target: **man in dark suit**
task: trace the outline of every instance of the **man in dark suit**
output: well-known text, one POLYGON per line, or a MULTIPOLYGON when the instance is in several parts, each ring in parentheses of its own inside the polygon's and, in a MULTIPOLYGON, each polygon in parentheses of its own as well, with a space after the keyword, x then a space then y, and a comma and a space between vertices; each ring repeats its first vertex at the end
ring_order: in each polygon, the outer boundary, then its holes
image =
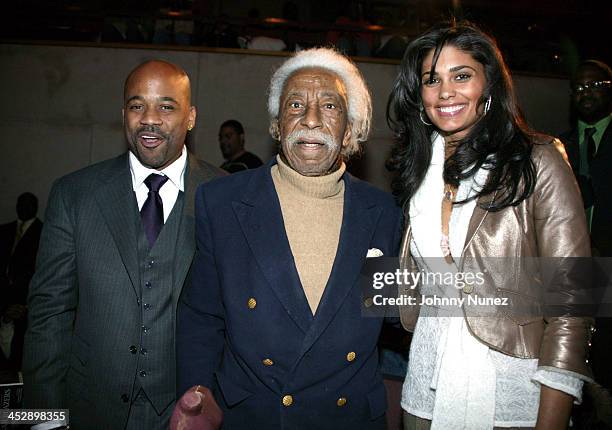
POLYGON ((198 160, 185 149, 186 134, 195 125, 196 109, 191 105, 189 77, 179 66, 163 61, 147 61, 133 70, 124 84, 123 123, 130 151, 116 158, 88 167, 59 179, 53 186, 49 199, 37 265, 29 296, 29 323, 24 354, 24 402, 27 407, 48 408, 69 408, 71 429, 167 429, 176 396, 175 357, 175 314, 177 302, 189 273, 195 249, 193 196, 198 185, 222 173, 219 169, 198 160))
POLYGON ((0 371, 3 375, 0 380, 4 382, 14 382, 18 381, 17 373, 21 368, 27 311, 26 304, 29 284, 34 272, 36 259, 42 226, 42 222, 37 218, 38 200, 34 194, 27 192, 20 195, 17 200, 16 209, 18 220, 0 226, 0 295, 2 302, 0 309, 0 341, 2 345, 0 352, 0 371))
POLYGON ((179 394, 196 384, 211 387, 223 411, 225 429, 385 429, 386 393, 378 367, 377 342, 383 318, 364 317, 358 278, 367 256, 396 256, 400 232, 400 213, 391 196, 345 173, 344 160, 359 150, 359 143, 367 139, 371 116, 371 103, 368 89, 357 67, 345 57, 327 48, 302 51, 284 63, 272 77, 268 103, 273 137, 280 141, 280 154, 263 167, 238 173, 200 187, 196 199, 196 226, 197 248, 191 285, 186 288, 178 310, 177 334, 179 394))
POLYGON ((608 65, 599 61, 589 60, 579 65, 571 82, 572 98, 572 106, 577 116, 577 122, 570 131, 559 136, 565 145, 570 163, 579 183, 591 232, 593 252, 595 256, 612 257, 612 181, 610 177, 610 168, 612 164, 612 71, 608 65))
MULTIPOLYGON (((560 136, 565 145, 569 160, 580 187, 591 232, 591 244, 594 256, 612 257, 612 180, 610 176, 610 169, 612 164, 612 70, 604 62, 589 60, 579 64, 571 83, 573 109, 578 117, 573 129, 560 136)), ((612 319, 606 316, 596 319, 597 330, 593 336, 590 355, 590 362, 596 382, 612 390, 612 351, 610 347, 612 340, 612 319)))

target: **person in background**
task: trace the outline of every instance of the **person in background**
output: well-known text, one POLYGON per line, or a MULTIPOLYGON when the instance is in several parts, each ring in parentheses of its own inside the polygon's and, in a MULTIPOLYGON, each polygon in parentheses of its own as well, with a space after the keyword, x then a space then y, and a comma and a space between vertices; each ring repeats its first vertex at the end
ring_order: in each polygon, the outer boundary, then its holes
POLYGON ((239 121, 231 119, 226 121, 220 126, 219 135, 219 141, 220 149, 225 160, 226 160, 220 167, 230 173, 234 173, 240 171, 259 167, 263 164, 260 158, 254 154, 245 150, 245 134, 243 126, 239 121))
POLYGON ((90 166, 61 178, 54 183, 49 198, 36 269, 31 285, 28 303, 29 310, 23 362, 24 388, 24 408, 70 409, 70 427, 76 430, 167 429, 176 397, 175 356, 175 318, 177 302, 189 273, 195 249, 193 203, 196 186, 225 172, 195 158, 185 147, 186 134, 195 126, 196 109, 191 103, 190 79, 182 68, 166 61, 150 60, 136 67, 128 76, 124 85, 123 123, 129 151, 121 156, 90 166))
MULTIPOLYGON (((586 360, 593 322, 592 318, 555 316, 544 312, 542 284, 532 280, 529 263, 534 256, 539 261, 590 256, 589 236, 576 179, 552 139, 530 131, 519 111, 509 71, 494 40, 469 22, 441 23, 413 41, 407 49, 389 100, 388 119, 398 138, 392 163, 400 172, 397 188, 408 223, 399 255, 404 265, 431 274, 434 263, 450 273, 463 272, 482 275, 483 283, 467 282, 462 285, 445 285, 437 281, 420 284, 418 290, 400 289, 400 294, 414 295, 418 304, 423 297, 445 294, 454 299, 507 297, 512 306, 497 305, 481 308, 467 304, 447 308, 427 305, 403 306, 400 311, 403 327, 414 331, 402 399, 405 429, 485 429, 515 427, 545 429, 567 428, 573 402, 581 402, 583 382, 593 380, 586 360)), ((573 284, 571 275, 548 287, 561 294, 588 286, 573 284)))
POLYGON ((573 170, 580 186, 591 234, 593 252, 595 256, 612 257, 612 182, 609 175, 609 171, 612 162, 612 69, 605 63, 595 60, 586 60, 578 66, 571 81, 571 97, 572 107, 577 118, 576 123, 572 124, 572 129, 559 136, 565 146, 573 170))
POLYGON ((26 303, 30 280, 34 274, 36 258, 43 223, 37 218, 38 200, 36 196, 28 191, 18 196, 16 206, 17 220, 0 226, 0 296, 2 305, 0 305, 0 366, 0 382, 15 382, 19 380, 17 373, 21 368, 24 338, 27 319, 27 310, 26 303))
MULTIPOLYGON (((612 181, 610 177, 610 169, 612 165, 612 69, 605 63, 595 60, 588 60, 579 64, 571 81, 571 97, 572 107, 577 118, 571 129, 560 136, 565 145, 569 159, 581 189, 584 206, 591 233, 591 245, 594 256, 612 257, 612 181)), ((612 389, 612 319, 604 316, 597 319, 597 331, 593 337, 590 361, 596 381, 609 390, 612 389)))

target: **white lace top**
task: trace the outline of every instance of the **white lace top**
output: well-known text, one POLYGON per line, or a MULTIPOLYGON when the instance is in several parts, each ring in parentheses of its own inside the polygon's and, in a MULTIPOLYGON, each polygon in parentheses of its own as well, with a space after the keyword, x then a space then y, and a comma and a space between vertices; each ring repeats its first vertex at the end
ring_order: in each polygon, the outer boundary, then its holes
MULTIPOLYGON (((580 403, 583 382, 581 375, 555 368, 538 367, 538 359, 521 359, 494 351, 470 334, 464 318, 442 315, 440 309, 422 305, 411 344, 407 373, 402 394, 402 408, 409 413, 432 421, 432 430, 441 429, 491 429, 495 427, 535 427, 539 403, 540 383, 570 394, 580 403)), ((440 236, 441 200, 444 185, 442 177, 444 158, 444 142, 442 137, 436 135, 431 165, 421 186, 410 203, 410 223, 412 227, 411 251, 421 269, 429 270, 423 257, 442 257, 441 242, 430 238, 440 236)), ((449 244, 452 256, 461 256, 471 216, 476 204, 475 200, 453 208, 449 228, 449 244)), ((462 200, 476 192, 486 179, 486 171, 481 169, 473 179, 461 182, 457 194, 457 200, 462 200)), ((430 286, 420 292, 425 295, 432 294, 438 286, 430 286)))

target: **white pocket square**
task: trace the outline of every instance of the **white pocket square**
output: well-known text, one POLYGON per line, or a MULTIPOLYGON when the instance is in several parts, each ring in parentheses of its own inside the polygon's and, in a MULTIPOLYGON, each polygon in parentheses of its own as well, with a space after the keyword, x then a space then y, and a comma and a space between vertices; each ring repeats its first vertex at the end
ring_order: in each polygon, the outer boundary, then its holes
POLYGON ((382 251, 380 249, 376 248, 370 248, 367 253, 366 258, 380 257, 384 255, 382 251))

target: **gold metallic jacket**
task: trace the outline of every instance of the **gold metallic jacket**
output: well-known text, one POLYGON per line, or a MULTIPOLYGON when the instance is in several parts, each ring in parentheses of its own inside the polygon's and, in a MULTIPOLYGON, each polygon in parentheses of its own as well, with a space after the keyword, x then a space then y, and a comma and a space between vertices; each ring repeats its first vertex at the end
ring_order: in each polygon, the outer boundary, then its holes
MULTIPOLYGON (((481 197, 471 217, 462 258, 469 265, 487 264, 487 257, 517 257, 506 259, 511 264, 481 286, 467 285, 461 291, 462 298, 475 293, 482 297, 510 297, 508 306, 494 306, 492 316, 483 316, 465 302, 463 309, 468 328, 475 337, 493 349, 515 357, 526 358, 539 358, 539 366, 550 366, 592 377, 588 364, 588 348, 593 330, 593 319, 588 317, 548 317, 541 314, 528 316, 520 310, 513 311, 531 303, 535 309, 542 309, 542 303, 532 303, 539 295, 533 282, 521 282, 521 274, 525 268, 519 266, 525 261, 524 257, 590 257, 590 243, 582 201, 574 176, 564 157, 563 146, 554 142, 534 145, 531 156, 536 169, 536 183, 533 195, 516 206, 511 206, 497 212, 488 212, 480 208, 480 204, 488 202, 487 197, 481 197)), ((408 331, 413 331, 419 312, 419 306, 403 306, 400 310, 402 324, 408 331)), ((416 268, 410 254, 410 227, 408 227, 400 250, 400 264, 405 268, 416 268)), ((418 296, 418 288, 413 290, 405 286, 400 286, 399 295, 418 296)), ((463 267, 463 271, 482 271, 482 267, 463 267)))

